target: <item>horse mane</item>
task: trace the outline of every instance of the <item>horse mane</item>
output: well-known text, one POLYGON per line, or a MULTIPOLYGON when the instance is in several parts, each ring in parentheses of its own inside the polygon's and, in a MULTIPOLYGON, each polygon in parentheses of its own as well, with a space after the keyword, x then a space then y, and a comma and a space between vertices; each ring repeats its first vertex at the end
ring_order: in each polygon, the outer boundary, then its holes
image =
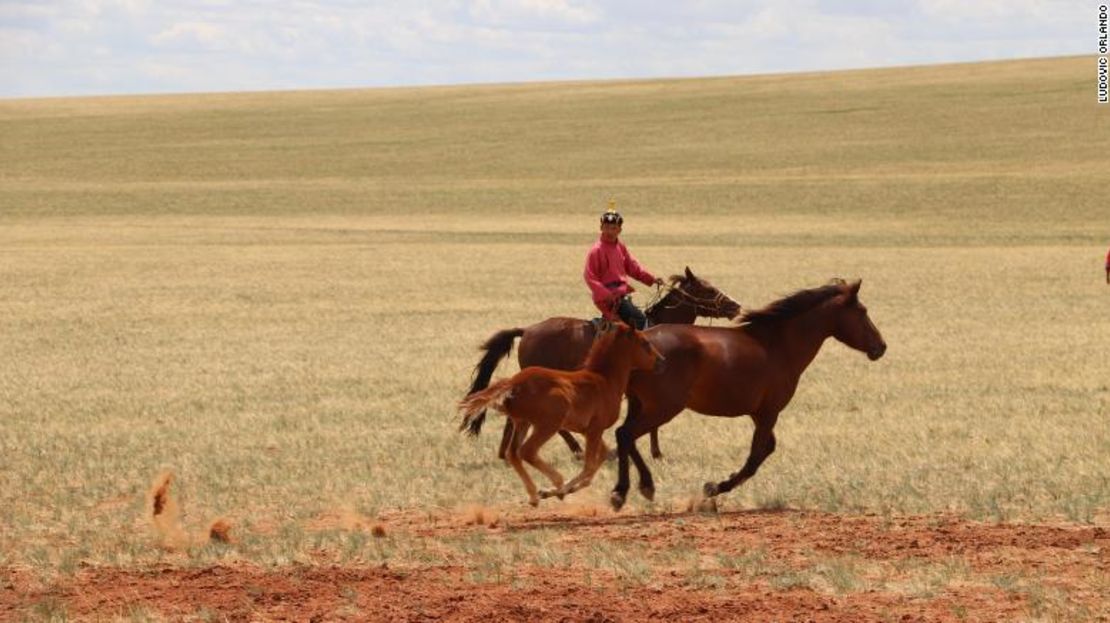
POLYGON ((844 293, 844 281, 835 279, 834 282, 826 285, 808 289, 803 289, 779 299, 760 309, 743 311, 737 323, 742 324, 765 325, 772 323, 788 320, 808 311, 821 304, 833 297, 844 293))

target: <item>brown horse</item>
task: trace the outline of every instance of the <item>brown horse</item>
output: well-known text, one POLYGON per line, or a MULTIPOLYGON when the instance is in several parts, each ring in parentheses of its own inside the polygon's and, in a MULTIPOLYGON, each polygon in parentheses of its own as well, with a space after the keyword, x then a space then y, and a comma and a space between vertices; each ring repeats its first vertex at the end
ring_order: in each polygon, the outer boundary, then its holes
POLYGON ((589 352, 582 368, 573 372, 528 366, 509 379, 500 380, 489 387, 466 397, 458 404, 464 418, 459 430, 468 430, 474 418, 489 406, 503 412, 514 422, 514 437, 507 458, 522 480, 534 507, 541 497, 563 496, 587 486, 604 460, 603 432, 618 421, 624 390, 633 369, 648 371, 658 369, 663 359, 638 331, 623 324, 617 324, 598 338, 589 352), (560 473, 537 456, 539 448, 560 430, 569 430, 586 435, 585 462, 580 473, 565 485, 560 473), (555 489, 539 492, 522 464, 524 460, 540 471, 553 483, 555 489), (530 426, 533 434, 523 439, 530 426))
MULTIPOLYGON (((519 337, 518 362, 520 367, 537 366, 562 370, 573 370, 581 365, 594 340, 596 329, 592 322, 575 318, 554 317, 526 327, 502 330, 492 335, 481 347, 485 352, 475 369, 474 378, 468 394, 482 390, 488 386, 493 373, 501 359, 509 356, 515 340, 519 337)), ((670 276, 670 288, 666 295, 644 311, 651 325, 674 323, 679 324, 693 324, 697 317, 722 318, 732 319, 739 314, 741 306, 707 281, 695 276, 687 266, 684 275, 670 276)), ((507 418, 498 453, 503 460, 512 435, 512 420, 507 418)), ((471 435, 479 435, 485 416, 484 412, 476 415, 470 422, 469 431, 471 435)), ((559 432, 573 453, 580 456, 582 451, 576 440, 566 431, 559 432)), ((652 430, 651 441, 652 456, 657 458, 661 457, 656 434, 652 430)))
POLYGON ((704 492, 708 498, 727 492, 753 476, 775 447, 774 427, 780 412, 792 399, 800 377, 829 336, 875 360, 883 356, 887 346, 859 300, 860 281, 835 280, 829 285, 797 292, 758 310, 744 312, 736 326, 719 328, 675 325, 665 325, 649 329, 644 334, 667 360, 667 368, 660 374, 633 373, 627 391, 629 405, 626 420, 617 430, 619 476, 610 501, 616 510, 624 504, 629 486, 629 457, 636 465, 640 479, 640 492, 650 500, 655 495, 652 474, 634 444, 637 438, 671 420, 686 407, 704 415, 731 417, 751 415, 755 424, 750 453, 743 467, 724 481, 705 483, 704 492))

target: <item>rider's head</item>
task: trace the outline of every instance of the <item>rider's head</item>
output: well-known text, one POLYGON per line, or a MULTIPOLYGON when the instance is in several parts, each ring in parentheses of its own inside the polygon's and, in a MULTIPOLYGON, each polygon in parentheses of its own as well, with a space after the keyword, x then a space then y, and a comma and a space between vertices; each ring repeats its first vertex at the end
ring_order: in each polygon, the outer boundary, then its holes
POLYGON ((609 208, 600 216, 600 229, 604 238, 611 241, 615 241, 621 232, 623 222, 623 218, 620 213, 615 210, 615 201, 610 201, 609 208))
POLYGON ((614 224, 619 226, 623 224, 623 216, 613 208, 609 208, 606 212, 601 215, 600 220, 601 224, 614 224))

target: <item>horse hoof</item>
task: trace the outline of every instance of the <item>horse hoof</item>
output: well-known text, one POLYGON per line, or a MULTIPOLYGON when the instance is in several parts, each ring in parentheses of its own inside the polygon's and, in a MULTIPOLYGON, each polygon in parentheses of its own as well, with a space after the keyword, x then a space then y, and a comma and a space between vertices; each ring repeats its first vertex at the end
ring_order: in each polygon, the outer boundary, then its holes
POLYGON ((615 491, 611 493, 610 499, 611 505, 614 511, 620 511, 623 506, 625 502, 625 495, 619 492, 615 491))
POLYGON ((566 494, 566 492, 560 489, 550 489, 539 491, 539 498, 544 499, 555 497, 562 500, 566 494))
POLYGON ((717 484, 713 482, 706 482, 703 488, 703 492, 706 498, 711 498, 717 496, 719 493, 719 489, 717 484))
POLYGON ((660 452, 652 452, 651 455, 654 461, 655 460, 659 460, 663 459, 664 455, 660 452))
POLYGON ((716 498, 712 497, 710 498, 706 498, 700 501, 697 505, 696 510, 701 513, 707 513, 714 514, 718 513, 718 508, 716 498))
POLYGON ((606 462, 610 462, 614 461, 618 459, 618 452, 614 449, 610 450, 606 453, 606 462))
POLYGON ((538 507, 539 502, 539 498, 533 498, 529 500, 530 507, 531 505, 533 508, 538 507))
POLYGON ((640 487, 639 491, 642 496, 649 501, 653 501, 655 493, 654 487, 640 487))

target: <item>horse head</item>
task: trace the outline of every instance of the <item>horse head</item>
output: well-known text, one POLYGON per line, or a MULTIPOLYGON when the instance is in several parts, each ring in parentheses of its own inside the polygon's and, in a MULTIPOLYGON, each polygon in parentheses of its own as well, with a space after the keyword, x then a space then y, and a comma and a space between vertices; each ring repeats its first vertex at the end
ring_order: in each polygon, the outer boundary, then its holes
POLYGON ((838 308, 833 335, 837 340, 852 348, 865 353, 870 360, 874 361, 882 357, 886 350, 887 346, 881 334, 868 315, 867 308, 859 301, 859 291, 862 281, 845 282, 841 280, 834 280, 834 284, 841 288, 842 294, 837 297, 838 308))
POLYGON ((741 309, 740 304, 722 292, 709 282, 695 275, 687 266, 684 275, 675 275, 670 278, 670 284, 679 295, 682 302, 688 303, 694 307, 696 315, 713 318, 721 318, 732 319, 740 313, 741 309))

